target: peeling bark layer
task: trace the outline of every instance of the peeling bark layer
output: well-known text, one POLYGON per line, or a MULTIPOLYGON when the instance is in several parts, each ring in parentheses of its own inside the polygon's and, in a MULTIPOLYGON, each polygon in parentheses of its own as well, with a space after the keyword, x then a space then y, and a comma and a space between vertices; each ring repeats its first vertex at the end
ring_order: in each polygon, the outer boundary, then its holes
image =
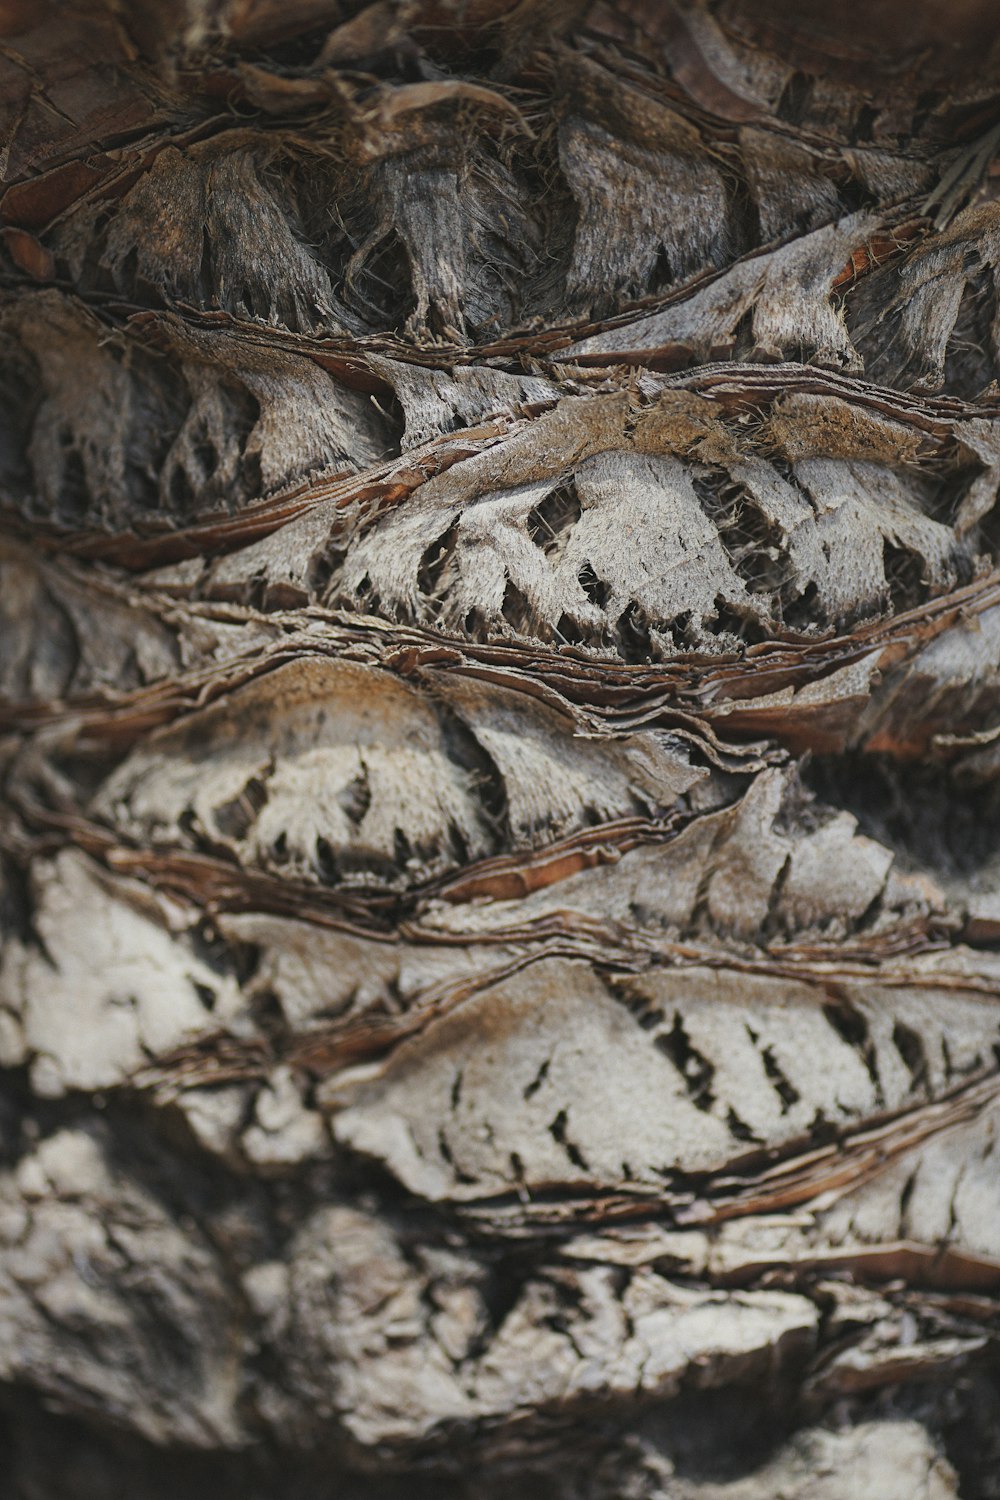
POLYGON ((2 19, 3 196, 0 200, 0 1414, 11 1495, 378 1495, 736 1500, 999 1495, 1000 806, 1000 395, 1000 39, 989 5, 881 5, 858 17, 813 4, 333 0, 10 7, 2 19))

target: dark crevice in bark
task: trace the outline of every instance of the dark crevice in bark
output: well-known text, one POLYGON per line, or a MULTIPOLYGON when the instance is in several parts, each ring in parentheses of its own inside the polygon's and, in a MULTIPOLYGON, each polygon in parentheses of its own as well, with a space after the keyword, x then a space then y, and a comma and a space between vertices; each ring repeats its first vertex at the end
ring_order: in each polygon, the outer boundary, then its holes
POLYGON ((947 766, 901 764, 883 755, 854 755, 834 758, 814 757, 803 769, 804 782, 829 805, 845 808, 857 818, 864 832, 894 850, 898 863, 905 869, 935 871, 962 882, 971 881, 994 860, 1000 837, 1000 802, 995 785, 970 786, 957 779, 947 766))

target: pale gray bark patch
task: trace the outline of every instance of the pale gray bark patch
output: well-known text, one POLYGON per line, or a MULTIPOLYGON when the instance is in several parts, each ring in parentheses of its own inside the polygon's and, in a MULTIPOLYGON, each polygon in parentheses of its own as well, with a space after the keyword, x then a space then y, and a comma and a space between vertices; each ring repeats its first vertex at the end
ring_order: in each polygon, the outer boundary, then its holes
MULTIPOLYGON (((1000 229, 996 204, 988 203, 965 209, 944 232, 917 248, 909 262, 896 273, 890 290, 886 272, 877 272, 855 315, 855 338, 866 352, 866 360, 872 376, 916 391, 941 391, 946 379, 946 361, 964 297, 983 298, 976 279, 986 276, 995 299, 1000 250, 1000 229)), ((996 316, 983 324, 987 356, 994 365, 998 356, 996 316)))
POLYGON ((669 748, 656 738, 566 739, 553 754, 553 736, 572 730, 566 719, 519 693, 445 682, 436 702, 397 676, 343 661, 301 658, 235 690, 229 699, 187 716, 136 747, 96 792, 91 811, 126 836, 168 846, 224 850, 245 865, 313 880, 344 880, 359 886, 425 880, 506 849, 530 849, 590 825, 634 813, 655 816, 707 775, 680 748, 669 748))
POLYGON ((277 200, 266 173, 273 153, 253 135, 236 133, 233 143, 210 142, 181 150, 169 145, 158 153, 107 223, 107 210, 85 210, 65 222, 54 236, 53 251, 64 258, 78 278, 91 260, 108 270, 118 290, 133 295, 151 287, 179 303, 196 304, 204 300, 237 314, 297 329, 320 327, 340 331, 334 294, 328 274, 290 224, 290 203, 277 200))
POLYGON ((241 1423, 236 1411, 238 1321, 219 1255, 203 1236, 175 1222, 167 1207, 142 1183, 115 1166, 108 1154, 108 1138, 98 1125, 51 1132, 0 1177, 0 1274, 3 1334, 0 1367, 5 1383, 30 1383, 54 1405, 94 1418, 115 1421, 159 1444, 180 1444, 206 1449, 241 1441, 241 1423))
POLYGON ((664 345, 683 345, 700 361, 733 352, 739 325, 750 316, 755 348, 770 358, 810 359, 817 364, 860 374, 863 365, 849 338, 841 310, 834 308, 832 283, 853 249, 878 227, 878 216, 864 211, 813 231, 780 248, 740 261, 714 281, 652 316, 633 320, 568 348, 564 357, 650 351, 664 345))
POLYGON ((18 302, 4 314, 5 330, 34 365, 24 410, 9 406, 4 418, 6 440, 22 460, 13 495, 29 516, 81 531, 163 525, 164 518, 187 519, 236 506, 308 478, 369 468, 396 449, 395 422, 364 393, 339 385, 314 362, 297 352, 241 346, 227 331, 189 329, 169 318, 153 325, 154 339, 125 335, 109 338, 84 305, 46 290, 18 302))

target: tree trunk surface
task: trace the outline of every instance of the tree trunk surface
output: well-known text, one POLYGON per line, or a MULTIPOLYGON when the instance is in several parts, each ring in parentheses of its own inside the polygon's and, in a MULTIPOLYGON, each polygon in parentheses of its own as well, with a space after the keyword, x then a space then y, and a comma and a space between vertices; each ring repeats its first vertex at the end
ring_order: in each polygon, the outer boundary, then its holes
POLYGON ((0 6, 4 192, 0 212, 0 1477, 11 1500, 264 1500, 542 1500, 987 1500, 1000 1495, 1000 512, 1000 23, 992 0, 895 0, 844 9, 810 0, 8 0, 0 6))

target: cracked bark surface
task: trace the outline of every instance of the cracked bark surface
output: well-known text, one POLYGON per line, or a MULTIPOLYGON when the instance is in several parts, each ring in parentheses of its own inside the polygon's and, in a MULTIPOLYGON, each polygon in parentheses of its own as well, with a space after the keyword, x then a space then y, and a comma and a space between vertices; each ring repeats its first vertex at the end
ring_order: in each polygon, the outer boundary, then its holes
POLYGON ((812 0, 560 0, 87 1, 1 10, 0 387, 0 1466, 16 1500, 137 1495, 624 1500, 985 1500, 1000 1495, 1000 1005, 1000 531, 999 30, 983 0, 835 14, 812 0))

